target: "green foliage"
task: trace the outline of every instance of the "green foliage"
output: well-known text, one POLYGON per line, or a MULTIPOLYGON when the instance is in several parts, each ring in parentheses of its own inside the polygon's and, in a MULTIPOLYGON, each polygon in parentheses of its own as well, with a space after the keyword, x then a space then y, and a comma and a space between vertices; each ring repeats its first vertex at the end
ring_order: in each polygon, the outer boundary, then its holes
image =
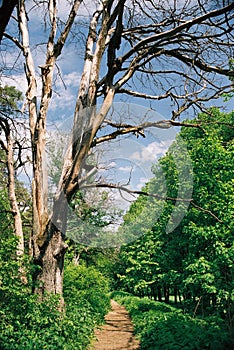
MULTIPOLYGON (((125 223, 122 228, 131 236, 136 235, 135 230, 142 225, 141 236, 132 243, 121 247, 116 277, 117 281, 116 286, 138 296, 149 296, 157 300, 171 301, 170 295, 188 312, 197 316, 206 316, 219 315, 227 324, 231 333, 233 313, 233 230, 234 194, 233 190, 234 156, 234 113, 225 114, 214 108, 207 114, 202 114, 196 119, 190 123, 199 124, 200 128, 182 128, 179 137, 184 139, 193 167, 193 201, 198 207, 190 206, 184 218, 173 232, 167 232, 165 229, 174 207, 173 201, 164 202, 164 206, 159 219, 153 221, 152 225, 147 227, 154 214, 162 203, 155 199, 145 204, 145 197, 140 196, 125 216, 125 223), (144 214, 138 220, 138 214, 144 210, 144 214), (133 221, 133 225, 128 224, 133 221)), ((153 189, 154 193, 161 192, 164 177, 166 181, 167 195, 176 198, 178 189, 178 164, 183 162, 182 155, 178 154, 176 166, 171 153, 175 151, 175 144, 165 156, 160 159, 159 164, 152 166, 155 176, 147 185, 148 190, 153 189)), ((185 187, 187 186, 185 176, 185 187)))
POLYGON ((108 231, 108 227, 119 220, 122 213, 122 211, 111 206, 110 205, 110 200, 108 192, 96 189, 88 192, 81 190, 75 194, 70 204, 71 209, 67 230, 68 237, 75 242, 77 242, 81 245, 92 247, 105 247, 117 245, 118 244, 112 244, 119 242, 117 237, 108 231))
MULTIPOLYGON (((3 187, 2 190, 0 185, 0 216, 1 238, 3 246, 4 248, 4 240, 5 236, 10 229, 12 221, 12 215, 10 211, 10 205, 7 194, 7 190, 4 185, 3 187)), ((0 168, 0 180, 2 184, 3 182, 3 180, 1 176, 1 165, 0 168)), ((1 150, 0 152, 0 157, 1 155, 1 150)), ((2 246, 2 244, 0 248, 1 250, 2 246)))
MULTIPOLYGON (((94 309, 89 303, 81 300, 67 305, 64 314, 58 311, 59 301, 55 296, 48 296, 47 300, 39 301, 35 295, 18 293, 8 303, 8 309, 5 304, 1 310, 0 335, 0 347, 2 350, 23 349, 30 350, 35 349, 39 350, 44 349, 48 349, 53 350, 58 349, 71 350, 73 349, 84 350, 89 343, 93 330, 97 323, 94 319, 97 314, 93 315, 94 309)), ((11 297, 15 295, 11 292, 11 297)))
POLYGON ((0 84, 0 113, 8 114, 10 113, 11 114, 17 111, 18 111, 18 103, 21 99, 22 101, 22 93, 13 86, 9 86, 7 85, 3 87, 0 84))
POLYGON ((10 228, 1 232, 0 241, 0 350, 33 350, 31 349, 39 350, 44 349, 55 350, 59 349, 64 350, 84 350, 88 345, 95 326, 103 321, 103 317, 109 306, 109 299, 107 296, 108 288, 108 284, 105 278, 93 268, 87 268, 80 266, 68 266, 66 270, 64 291, 65 301, 65 308, 63 312, 59 311, 60 295, 54 296, 48 295, 43 298, 43 301, 39 299, 37 295, 32 295, 30 285, 30 267, 26 261, 19 260, 15 253, 17 245, 17 240, 11 231, 10 228), (28 285, 23 284, 20 277, 22 269, 28 276, 28 285))
POLYGON ((115 283, 114 279, 115 273, 115 264, 118 263, 118 249, 114 248, 97 248, 87 247, 74 242, 70 242, 68 251, 66 254, 66 260, 72 262, 79 261, 79 264, 84 265, 87 267, 93 267, 109 280, 110 290, 115 289, 115 283))
POLYGON ((193 318, 185 314, 180 310, 166 304, 153 301, 146 298, 142 298, 134 297, 130 294, 116 293, 116 292, 111 295, 117 301, 124 305, 130 313, 134 326, 136 335, 140 338, 141 350, 175 350, 184 349, 189 350, 193 349, 200 350, 204 349, 215 350, 231 349, 234 344, 230 339, 223 320, 216 316, 210 317, 203 319, 197 318, 193 318))
POLYGON ((93 267, 87 267, 80 265, 75 265, 71 264, 65 268, 64 287, 64 298, 71 304, 78 303, 79 305, 80 302, 85 303, 88 308, 92 311, 93 315, 93 319, 99 322, 101 321, 109 309, 109 298, 107 295, 109 291, 109 287, 107 279, 98 271, 93 267))
MULTIPOLYGON (((12 222, 13 216, 9 202, 7 190, 8 176, 7 178, 6 154, 0 149, 0 255, 0 350, 7 350, 39 350, 44 349, 55 350, 70 350, 74 349, 81 350, 86 349, 93 334, 94 327, 103 322, 104 316, 109 308, 110 303, 107 294, 109 290, 107 279, 94 268, 89 267, 69 265, 65 271, 64 294, 65 309, 61 311, 61 297, 57 295, 44 295, 42 300, 36 295, 32 295, 32 284, 31 275, 36 266, 31 266, 26 256, 20 257, 16 255, 17 239, 14 234, 12 222)), ((16 115, 18 111, 18 104, 22 95, 13 87, 0 87, 0 113, 3 119, 8 123, 8 118, 16 115)), ((28 193, 20 182, 16 180, 16 194, 20 201, 20 206, 24 223, 31 223, 30 199, 28 193)), ((57 183, 59 171, 58 167, 61 163, 62 152, 55 154, 52 165, 53 169, 58 171, 53 173, 53 184, 57 183)), ((24 225, 24 237, 26 242, 29 229, 24 225)), ((57 150, 52 149, 52 153, 57 150)))

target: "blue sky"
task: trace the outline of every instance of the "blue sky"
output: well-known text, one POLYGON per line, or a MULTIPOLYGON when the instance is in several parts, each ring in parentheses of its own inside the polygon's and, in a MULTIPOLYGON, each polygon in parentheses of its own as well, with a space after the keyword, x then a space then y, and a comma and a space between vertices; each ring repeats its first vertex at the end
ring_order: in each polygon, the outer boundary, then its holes
MULTIPOLYGON (((125 184, 131 176, 130 188, 135 189, 141 189, 145 182, 153 176, 151 169, 152 163, 156 162, 159 157, 163 155, 174 139, 178 129, 172 128, 168 130, 156 129, 146 132, 146 138, 131 136, 117 140, 105 146, 100 146, 99 159, 100 165, 103 164, 103 169, 99 169, 99 175, 104 177, 110 181, 125 184)), ((64 124, 72 120, 83 65, 80 44, 82 48, 83 43, 74 45, 71 43, 64 50, 62 56, 58 61, 58 68, 55 73, 55 78, 53 92, 53 96, 48 115, 48 121, 50 125, 57 124, 63 129, 64 124)), ((140 123, 143 117, 147 121, 154 120, 169 119, 171 115, 171 108, 170 103, 163 100, 162 101, 152 102, 152 109, 150 109, 147 101, 122 96, 123 101, 121 103, 118 95, 113 108, 126 108, 131 110, 130 115, 124 121, 140 123)), ((48 29, 40 18, 36 11, 29 13, 30 19, 29 24, 31 35, 31 41, 38 79, 38 97, 40 93, 40 70, 39 66, 44 64, 45 43, 46 42, 48 29), (38 42, 43 43, 42 45, 37 45, 38 42)), ((2 76, 2 82, 10 85, 14 85, 25 93, 27 86, 25 76, 23 70, 23 57, 11 50, 5 54, 1 53, 2 60, 2 64, 10 65, 14 62, 16 68, 10 78, 2 76)), ((225 104, 221 98, 220 100, 211 103, 225 108, 229 111, 234 109, 234 98, 225 104)), ((59 14, 63 20, 67 17, 68 8, 65 1, 60 0, 59 5, 59 14)), ((81 15, 85 17, 92 13, 95 7, 95 2, 90 0, 87 8, 83 8, 81 15)), ((9 30, 17 33, 14 21, 10 21, 9 30)), ((113 115, 114 120, 117 121, 119 117, 118 115, 113 115)), ((116 200, 121 200, 117 194, 116 200)), ((123 114, 127 115, 127 112, 123 110, 123 114)), ((4 48, 4 38, 2 47, 4 48)))
MULTIPOLYGON (((49 120, 58 121, 71 117, 73 113, 81 75, 83 67, 83 61, 82 56, 84 44, 80 42, 72 43, 70 40, 70 44, 65 46, 61 56, 58 60, 57 65, 58 69, 55 71, 53 92, 53 96, 48 115, 49 120)), ((38 91, 40 91, 40 70, 39 66, 44 64, 46 43, 49 27, 45 25, 44 18, 42 14, 45 5, 41 5, 41 10, 33 10, 29 12, 29 21, 30 39, 33 55, 35 62, 35 66, 38 77, 38 91)), ((16 72, 11 73, 11 79, 7 79, 6 77, 2 77, 3 82, 16 85, 16 87, 25 92, 26 90, 26 81, 23 69, 23 58, 11 49, 4 58, 2 55, 2 64, 9 65, 15 64, 16 72)), ((83 31, 88 31, 85 27, 85 19, 89 17, 96 8, 95 1, 89 0, 85 0, 86 5, 82 5, 79 18, 83 31)), ((166 119, 170 118, 172 107, 169 102, 165 100, 151 102, 152 107, 166 119)), ((67 1, 60 0, 58 3, 58 16, 64 22, 66 18, 70 7, 67 1)), ((116 102, 121 98, 124 102, 133 103, 143 106, 149 106, 148 102, 138 98, 133 101, 132 97, 124 96, 116 96, 116 102)), ((221 99, 210 103, 215 104, 221 107, 227 108, 229 111, 234 109, 234 98, 225 104, 221 99)), ((17 23, 12 19, 8 27, 10 32, 18 36, 17 31, 17 23)), ((33 4, 33 0, 28 0, 28 8, 33 4)), ((4 51, 4 39, 2 45, 4 51)), ((80 40, 83 36, 79 36, 80 40)))

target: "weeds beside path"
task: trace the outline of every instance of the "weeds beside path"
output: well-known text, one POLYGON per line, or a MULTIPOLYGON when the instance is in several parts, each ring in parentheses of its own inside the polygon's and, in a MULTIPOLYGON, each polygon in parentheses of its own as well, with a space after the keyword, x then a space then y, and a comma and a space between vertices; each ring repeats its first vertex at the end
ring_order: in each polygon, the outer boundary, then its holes
POLYGON ((90 350, 137 350, 140 348, 139 342, 135 337, 133 333, 133 326, 130 318, 128 313, 125 308, 113 300, 111 300, 111 305, 112 309, 105 317, 106 324, 100 329, 95 331, 96 340, 90 350))

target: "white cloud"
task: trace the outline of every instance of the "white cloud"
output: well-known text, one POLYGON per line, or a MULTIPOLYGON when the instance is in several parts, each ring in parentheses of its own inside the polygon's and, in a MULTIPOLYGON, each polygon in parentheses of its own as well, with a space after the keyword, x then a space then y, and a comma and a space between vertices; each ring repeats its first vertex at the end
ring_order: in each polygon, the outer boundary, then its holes
POLYGON ((62 79, 58 79, 57 85, 61 86, 59 87, 64 87, 64 83, 66 87, 77 86, 78 86, 80 79, 80 74, 78 72, 74 71, 72 72, 71 72, 62 76, 62 79))
POLYGON ((73 111, 73 110, 75 106, 76 97, 80 79, 80 75, 78 72, 74 71, 74 72, 69 73, 57 78, 53 89, 53 94, 51 103, 50 108, 53 111, 60 109, 60 111, 62 110, 69 111, 67 110, 73 111))
POLYGON ((131 160, 133 160, 137 161, 141 163, 150 162, 148 161, 153 162, 155 161, 165 153, 172 141, 171 140, 167 140, 169 141, 153 142, 151 143, 146 146, 141 148, 139 151, 133 152, 131 156, 130 157, 131 160))
POLYGON ((24 95, 27 90, 27 81, 25 75, 26 74, 20 74, 18 75, 14 75, 7 77, 2 77, 1 79, 1 83, 4 85, 14 86, 23 93, 24 93, 24 95))
POLYGON ((130 173, 133 169, 133 167, 131 166, 121 166, 117 169, 120 171, 130 173))
MULTIPOLYGON (((87 1, 83 1, 81 5, 80 6, 78 14, 80 16, 88 16, 92 14, 97 8, 99 2, 100 4, 100 1, 89 0, 87 1)), ((57 14, 59 18, 64 20, 67 19, 71 6, 68 1, 60 0, 58 3, 58 12, 57 14)))
POLYGON ((105 165, 105 166, 109 168, 107 169, 115 168, 117 166, 116 162, 112 161, 107 165, 109 166, 105 165))
POLYGON ((140 178, 140 181, 136 187, 138 190, 141 190, 144 185, 149 181, 149 179, 144 177, 145 178, 140 178))
MULTIPOLYGON (((29 0, 27 4, 27 10, 30 15, 30 20, 35 22, 35 21, 39 24, 43 24, 44 20, 45 13, 49 15, 48 7, 48 3, 46 2, 41 2, 40 6, 35 6, 35 2, 31 0, 29 0)), ((88 0, 84 1, 83 1, 79 8, 78 15, 81 16, 88 16, 92 15, 95 10, 96 10, 98 5, 101 1, 88 0)), ((65 22, 67 19, 70 11, 72 7, 71 2, 72 1, 60 0, 59 0, 57 4, 57 17, 61 20, 65 22)))
MULTIPOLYGON (((55 82, 53 86, 53 92, 52 97, 49 108, 49 113, 54 115, 57 111, 57 120, 61 119, 61 114, 67 116, 73 114, 80 78, 80 74, 75 71, 64 75, 60 78, 61 77, 56 77, 55 82)), ((26 78, 23 73, 18 75, 14 75, 10 77, 2 77, 1 81, 3 85, 7 85, 14 86, 19 90, 25 95, 28 87, 26 78)), ((40 98, 41 90, 42 83, 40 77, 37 77, 37 90, 38 92, 37 97, 40 98)))

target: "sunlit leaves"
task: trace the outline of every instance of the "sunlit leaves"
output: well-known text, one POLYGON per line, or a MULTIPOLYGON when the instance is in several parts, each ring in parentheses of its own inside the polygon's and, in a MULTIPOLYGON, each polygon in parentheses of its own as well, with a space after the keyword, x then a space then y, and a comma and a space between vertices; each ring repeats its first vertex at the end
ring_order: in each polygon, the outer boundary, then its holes
MULTIPOLYGON (((197 207, 190 206, 184 218, 176 229, 169 234, 164 230, 174 204, 172 200, 167 202, 160 217, 151 228, 139 239, 130 245, 123 247, 120 255, 123 262, 120 278, 123 285, 127 290, 139 295, 150 295, 159 300, 161 298, 168 299, 168 293, 176 298, 179 296, 184 299, 184 305, 191 311, 195 309, 197 313, 219 312, 229 324, 231 320, 226 310, 231 307, 233 264, 233 222, 234 204, 233 180, 234 166, 233 162, 234 156, 233 148, 234 130, 234 113, 225 114, 216 109, 211 109, 208 114, 201 114, 196 121, 200 123, 200 128, 182 128, 180 135, 185 140, 189 154, 192 160, 194 184, 193 193, 193 200, 197 207)), ((177 193, 178 173, 169 151, 159 162, 164 173, 167 183, 167 195, 175 197, 177 193)), ((144 200, 141 196, 131 208, 126 217, 129 221, 138 222, 137 213, 141 210, 144 200)), ((160 166, 154 165, 155 177, 147 186, 156 186, 160 181, 157 170, 160 166)), ((145 222, 152 213, 150 206, 146 213, 145 222)))

